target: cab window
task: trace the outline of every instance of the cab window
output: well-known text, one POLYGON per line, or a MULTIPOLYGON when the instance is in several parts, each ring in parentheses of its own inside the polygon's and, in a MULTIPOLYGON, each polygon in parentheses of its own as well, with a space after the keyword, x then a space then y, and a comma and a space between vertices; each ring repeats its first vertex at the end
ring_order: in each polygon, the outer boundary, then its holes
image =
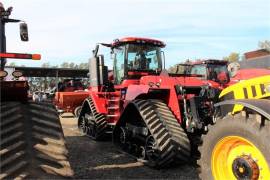
POLYGON ((191 69, 191 70, 190 74, 197 75, 199 75, 205 77, 207 73, 206 66, 204 65, 193 65, 191 69))
POLYGON ((127 53, 128 65, 128 70, 142 70, 140 71, 147 70, 161 70, 162 66, 162 64, 160 48, 155 46, 147 45, 129 44, 131 45, 128 45, 127 53))
POLYGON ((122 81, 124 77, 124 67, 125 53, 124 49, 126 49, 122 46, 115 48, 114 51, 115 56, 114 67, 114 83, 117 84, 121 84, 122 81))

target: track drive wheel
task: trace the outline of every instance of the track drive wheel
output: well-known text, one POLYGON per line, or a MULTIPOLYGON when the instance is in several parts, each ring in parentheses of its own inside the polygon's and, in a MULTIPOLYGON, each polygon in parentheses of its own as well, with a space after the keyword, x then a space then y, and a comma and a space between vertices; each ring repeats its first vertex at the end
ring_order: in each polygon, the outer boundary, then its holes
POLYGON ((79 118, 78 123, 78 128, 80 132, 84 135, 88 134, 87 133, 87 119, 86 121, 85 116, 83 116, 79 118))
POLYGON ((73 173, 67 157, 68 153, 66 147, 63 133, 59 118, 55 109, 52 104, 44 102, 30 102, 26 103, 14 102, 1 102, 0 125, 1 129, 0 132, 1 136, 0 147, 0 179, 60 179, 64 177, 71 177, 73 173))
POLYGON ((91 98, 89 98, 87 103, 89 103, 87 108, 83 109, 79 116, 78 121, 78 127, 82 134, 86 135, 95 140, 99 140, 103 139, 106 132, 107 127, 107 123, 106 118, 104 115, 97 112, 94 104, 91 98))
POLYGON ((200 166, 200 175, 201 179, 218 179, 216 180, 228 179, 232 180, 241 179, 241 180, 248 179, 254 180, 259 179, 270 179, 270 145, 269 141, 270 137, 270 121, 267 120, 260 115, 256 114, 246 114, 244 111, 233 116, 231 115, 226 115, 223 119, 217 120, 216 124, 210 127, 208 133, 202 137, 203 142, 199 149, 202 158, 197 162, 200 166))

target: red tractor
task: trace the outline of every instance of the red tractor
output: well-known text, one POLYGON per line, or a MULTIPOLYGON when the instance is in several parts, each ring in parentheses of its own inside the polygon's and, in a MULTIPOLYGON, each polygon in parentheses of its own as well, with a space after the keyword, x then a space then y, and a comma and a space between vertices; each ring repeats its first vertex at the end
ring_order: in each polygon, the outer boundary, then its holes
POLYGON ((213 103, 220 91, 218 88, 213 88, 203 81, 197 78, 185 76, 170 77, 164 70, 164 55, 160 48, 166 47, 164 43, 158 40, 143 38, 130 37, 117 40, 110 44, 101 44, 111 48, 114 61, 113 70, 113 81, 109 81, 107 68, 104 64, 104 55, 98 55, 98 45, 93 52, 94 56, 90 61, 90 79, 89 96, 83 103, 81 112, 78 121, 78 126, 81 131, 92 138, 97 140, 113 132, 113 139, 116 144, 120 145, 123 150, 128 152, 147 161, 150 166, 159 167, 165 166, 177 159, 183 162, 189 160, 191 150, 189 137, 187 132, 203 132, 207 130, 207 124, 211 122, 213 113, 213 103))
MULTIPOLYGON (((220 60, 208 59, 210 60, 202 60, 187 64, 183 64, 188 68, 188 74, 201 78, 203 80, 207 80, 211 85, 215 87, 220 87, 218 88, 223 89, 240 81, 255 78, 261 76, 265 76, 270 74, 270 70, 264 69, 238 69, 241 67, 235 67, 231 66, 238 63, 229 63, 228 61, 220 60)), ((179 66, 184 66, 180 64, 179 64, 179 66)))
POLYGON ((230 79, 229 72, 227 67, 228 63, 228 61, 224 61, 220 60, 208 59, 210 60, 195 61, 197 62, 192 63, 189 74, 194 75, 192 76, 196 75, 202 79, 207 81, 214 87, 223 89, 229 85, 230 79))

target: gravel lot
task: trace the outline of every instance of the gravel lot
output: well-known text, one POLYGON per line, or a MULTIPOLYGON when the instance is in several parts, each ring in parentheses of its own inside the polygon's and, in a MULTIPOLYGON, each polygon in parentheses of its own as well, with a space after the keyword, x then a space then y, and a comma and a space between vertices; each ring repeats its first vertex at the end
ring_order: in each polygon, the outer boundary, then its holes
POLYGON ((198 179, 198 175, 196 171, 196 167, 193 165, 184 165, 160 170, 156 170, 149 168, 131 157, 125 154, 119 152, 112 144, 110 140, 101 142, 96 142, 87 137, 82 137, 78 130, 76 123, 76 119, 72 117, 64 116, 61 120, 64 131, 65 136, 67 145, 69 152, 70 162, 75 174, 74 177, 76 179, 198 179))

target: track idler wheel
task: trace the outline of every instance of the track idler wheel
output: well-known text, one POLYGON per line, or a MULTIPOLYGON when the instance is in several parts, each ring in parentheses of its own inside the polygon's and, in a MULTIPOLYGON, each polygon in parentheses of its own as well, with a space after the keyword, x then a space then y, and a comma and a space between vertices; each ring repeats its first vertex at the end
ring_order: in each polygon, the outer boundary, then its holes
POLYGON ((139 159, 144 159, 142 160, 146 159, 146 154, 145 147, 144 146, 140 146, 139 149, 139 159))
POLYGON ((121 148, 126 149, 128 145, 127 143, 127 139, 128 133, 124 127, 121 127, 120 130, 120 135, 119 140, 121 148))
POLYGON ((147 137, 145 145, 145 158, 146 156, 149 161, 151 162, 148 162, 152 164, 157 161, 160 155, 159 152, 157 145, 155 141, 155 140, 152 135, 151 135, 147 137))
POLYGON ((78 127, 81 133, 85 135, 87 134, 87 127, 88 129, 87 124, 85 117, 84 116, 79 120, 78 125, 78 127))
POLYGON ((79 106, 75 108, 74 112, 73 112, 75 117, 79 117, 82 107, 83 106, 79 106))

